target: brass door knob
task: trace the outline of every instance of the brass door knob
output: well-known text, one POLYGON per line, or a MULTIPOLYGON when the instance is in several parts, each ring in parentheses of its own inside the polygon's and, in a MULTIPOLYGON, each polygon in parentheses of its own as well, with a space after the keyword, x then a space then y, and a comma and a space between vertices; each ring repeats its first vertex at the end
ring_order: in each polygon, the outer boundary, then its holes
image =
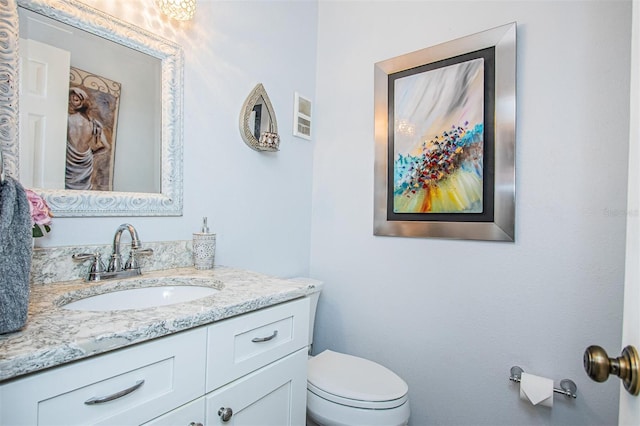
POLYGON ((583 358, 583 363, 585 371, 590 378, 597 382, 603 382, 607 380, 610 375, 615 375, 621 378, 624 386, 627 391, 633 395, 638 395, 640 392, 640 358, 636 349, 632 346, 628 346, 623 349, 620 357, 616 358, 609 358, 605 350, 599 346, 593 345, 586 348, 583 358))

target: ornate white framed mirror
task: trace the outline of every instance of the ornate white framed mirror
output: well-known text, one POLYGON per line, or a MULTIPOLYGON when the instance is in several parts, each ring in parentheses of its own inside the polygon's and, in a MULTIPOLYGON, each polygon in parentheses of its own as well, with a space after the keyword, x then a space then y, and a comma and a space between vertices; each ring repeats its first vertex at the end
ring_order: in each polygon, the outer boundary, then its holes
MULTIPOLYGON (((156 35, 74 0, 0 0, 0 145, 3 150, 6 173, 42 194, 56 217, 110 216, 178 216, 182 214, 183 158, 183 106, 182 102, 183 54, 181 47, 156 35), (66 151, 70 136, 64 121, 63 148, 51 151, 54 142, 39 136, 36 120, 24 113, 29 109, 29 101, 23 97, 26 87, 35 80, 25 67, 26 59, 19 56, 31 51, 31 44, 24 45, 24 39, 34 39, 34 44, 45 42, 54 46, 57 35, 25 35, 24 29, 35 27, 38 34, 38 20, 45 27, 54 27, 58 34, 74 32, 73 38, 85 46, 62 48, 85 62, 70 61, 71 77, 79 71, 110 78, 120 68, 130 66, 116 80, 122 80, 122 96, 115 114, 117 121, 117 145, 114 124, 105 145, 111 149, 110 188, 95 186, 91 189, 71 189, 66 179, 59 188, 45 179, 30 181, 30 166, 35 168, 33 175, 50 175, 45 172, 38 173, 39 167, 54 164, 64 181, 64 170, 69 161, 61 151, 66 151), (109 56, 108 60, 88 56, 88 51, 98 51, 103 57, 124 51, 125 57, 109 56), (139 80, 128 80, 134 68, 147 70, 139 80), (25 155, 24 146, 31 146, 30 151, 47 148, 35 161, 28 149, 25 155), (154 85, 149 92, 134 92, 150 81, 154 85), (93 46, 96 40, 107 45, 93 46), (135 105, 135 99, 144 101, 135 105)), ((71 109, 71 91, 63 90, 65 98, 64 120, 67 120, 67 101, 71 109)), ((100 134, 106 125, 94 125, 100 134)), ((60 146, 60 137, 55 139, 60 146)))

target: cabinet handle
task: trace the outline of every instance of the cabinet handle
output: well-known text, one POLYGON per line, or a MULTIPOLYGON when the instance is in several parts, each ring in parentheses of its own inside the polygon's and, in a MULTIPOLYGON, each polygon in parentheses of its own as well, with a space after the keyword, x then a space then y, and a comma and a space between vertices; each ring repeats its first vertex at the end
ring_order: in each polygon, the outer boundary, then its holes
POLYGON ((203 424, 199 422, 198 423, 194 422, 190 422, 188 426, 203 426, 203 424))
POLYGON ((258 337, 251 339, 253 340, 251 341, 256 343, 269 341, 276 337, 278 333, 278 331, 276 330, 274 330, 272 335, 271 335, 267 337, 258 337))
POLYGON ((221 407, 218 412, 218 414, 223 422, 226 422, 230 420, 233 414, 233 412, 231 408, 229 408, 221 407))
POLYGON ((99 404, 111 401, 120 398, 133 392, 139 388, 144 384, 145 380, 139 380, 132 386, 128 388, 110 395, 102 397, 95 397, 88 399, 83 403, 87 405, 92 405, 99 404))

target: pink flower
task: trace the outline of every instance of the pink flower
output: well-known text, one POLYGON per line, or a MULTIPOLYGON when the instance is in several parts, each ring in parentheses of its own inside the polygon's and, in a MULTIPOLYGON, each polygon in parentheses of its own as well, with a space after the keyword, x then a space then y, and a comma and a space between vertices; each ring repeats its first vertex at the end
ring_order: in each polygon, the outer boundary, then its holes
POLYGON ((41 237, 50 231, 50 226, 52 222, 51 217, 53 216, 45 200, 39 195, 29 189, 25 189, 29 203, 31 219, 33 225, 32 232, 33 237, 41 237))

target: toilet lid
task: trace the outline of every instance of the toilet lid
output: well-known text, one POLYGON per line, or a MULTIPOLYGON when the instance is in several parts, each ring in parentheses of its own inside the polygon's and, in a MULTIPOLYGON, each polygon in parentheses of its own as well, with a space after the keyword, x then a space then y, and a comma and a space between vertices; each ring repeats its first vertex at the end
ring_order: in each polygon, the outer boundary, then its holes
POLYGON ((320 354, 308 360, 308 380, 309 384, 320 390, 339 397, 354 400, 374 402, 381 402, 401 399, 405 397, 408 391, 408 387, 405 381, 388 369, 372 361, 346 354, 326 350, 320 354))

